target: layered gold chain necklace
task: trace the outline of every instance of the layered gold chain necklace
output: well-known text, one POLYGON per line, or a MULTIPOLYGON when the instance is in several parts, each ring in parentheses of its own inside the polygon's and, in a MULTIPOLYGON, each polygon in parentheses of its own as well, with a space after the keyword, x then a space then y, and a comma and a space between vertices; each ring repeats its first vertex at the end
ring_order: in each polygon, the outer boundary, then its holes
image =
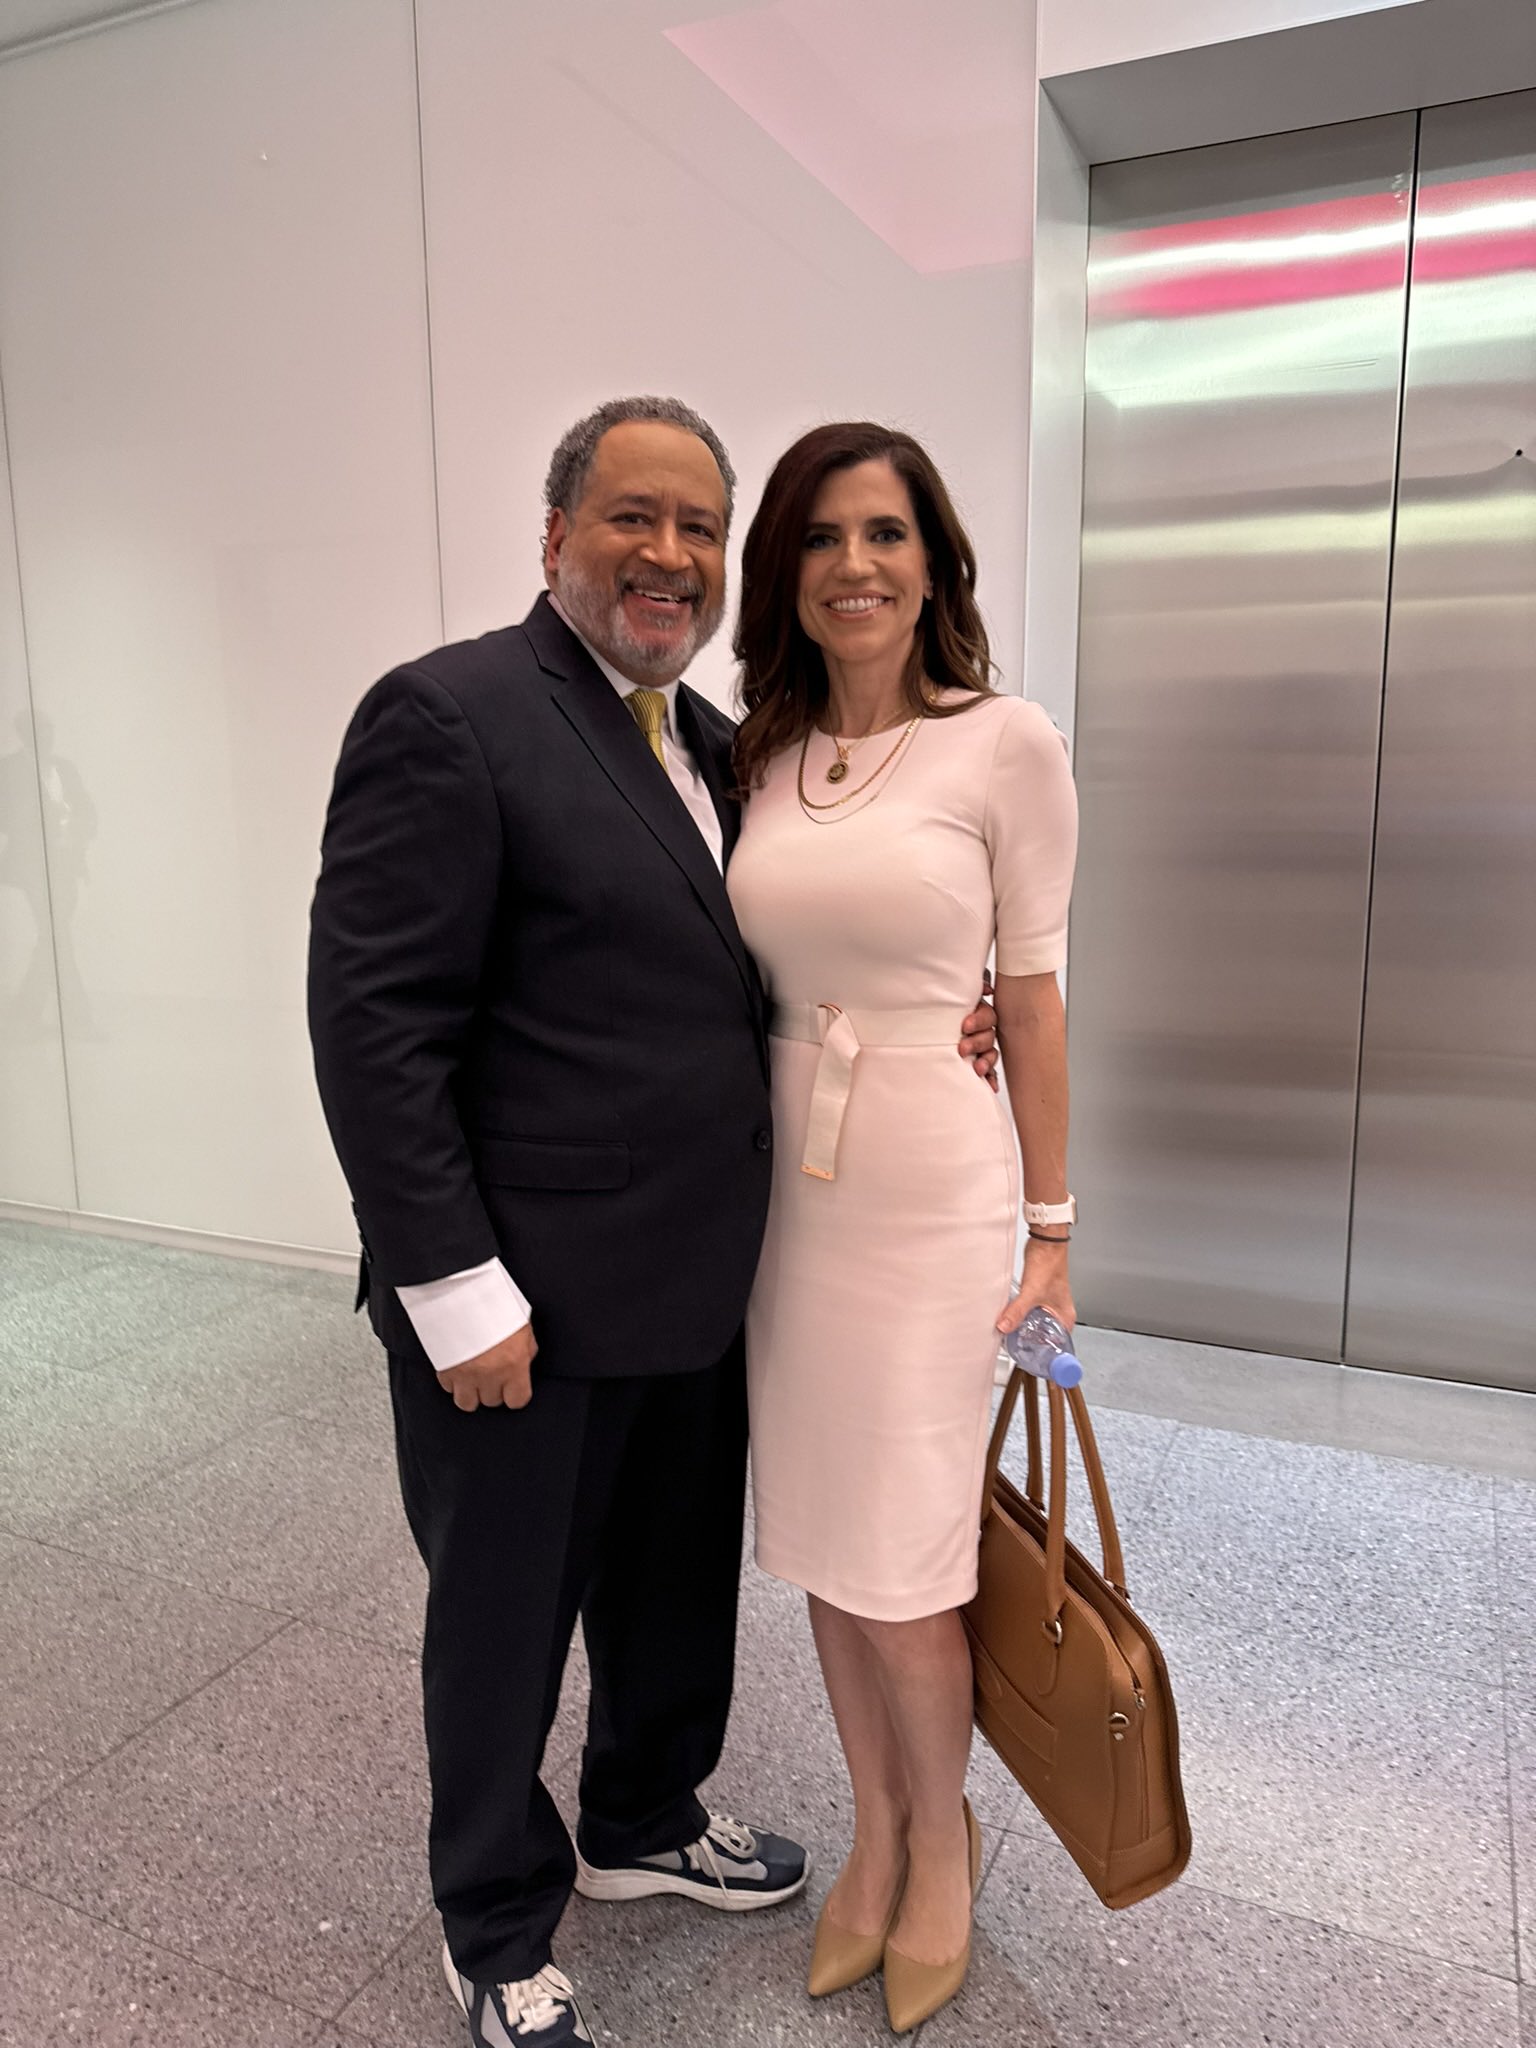
MULTIPOLYGON (((861 783, 828 802, 815 803, 806 794, 805 775, 811 729, 804 736, 797 774, 797 792, 802 812, 815 823, 830 824, 844 821, 825 814, 839 811, 869 790, 893 768, 910 743, 924 715, 919 712, 903 727, 894 745, 883 759, 861 783)), ((834 735, 834 745, 838 750, 838 760, 828 774, 828 781, 841 782, 848 773, 847 757, 834 735)), ((883 791, 883 787, 868 799, 872 804, 883 791)))

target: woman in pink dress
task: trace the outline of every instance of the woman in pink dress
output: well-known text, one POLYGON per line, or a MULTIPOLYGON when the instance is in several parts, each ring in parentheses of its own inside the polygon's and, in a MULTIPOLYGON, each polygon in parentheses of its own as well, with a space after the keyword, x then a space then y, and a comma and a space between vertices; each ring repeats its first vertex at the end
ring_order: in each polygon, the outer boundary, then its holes
POLYGON ((1076 803, 1063 740, 1038 705, 994 692, 971 547, 933 463, 910 436, 869 424, 818 427, 779 460, 746 540, 737 641, 747 713, 737 741, 745 826, 728 875, 737 919, 769 985, 777 1162, 771 1214, 747 1328, 758 1563, 803 1588, 855 1798, 854 1842, 818 1922, 809 1989, 820 1996, 883 1969, 891 2024, 905 2032, 953 1996, 965 1973, 980 1837, 963 1795, 972 1723, 972 1668, 958 1611, 976 1590, 980 1497, 998 1338, 1042 1301, 1069 1327, 1066 1038, 1059 986, 1075 847, 1076 803), (979 1087, 954 1047, 993 948, 1004 1091, 979 1087), (1010 1302, 1020 1204, 1019 1157, 1029 1230, 1022 1293, 1010 1302))

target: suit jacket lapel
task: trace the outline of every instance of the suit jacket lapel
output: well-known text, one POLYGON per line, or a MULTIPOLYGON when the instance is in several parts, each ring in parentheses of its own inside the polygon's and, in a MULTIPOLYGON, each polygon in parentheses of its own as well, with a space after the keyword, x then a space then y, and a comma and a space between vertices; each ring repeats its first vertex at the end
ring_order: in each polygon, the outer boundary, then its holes
POLYGON ((724 861, 727 866, 740 832, 742 819, 741 805, 729 792, 734 785, 729 745, 720 750, 712 740, 699 713, 694 695, 687 685, 681 685, 676 696, 677 719, 680 733, 700 772, 721 823, 724 861))
MULTIPOLYGON (((523 625, 541 665, 552 678, 554 701, 590 751, 598 765, 677 864, 731 954, 755 1011, 759 999, 755 975, 739 931, 723 880, 691 814, 649 750, 616 690, 595 666, 577 639, 541 597, 523 625)), ((695 757, 703 768, 708 749, 702 746, 695 757)), ((716 766, 710 793, 721 778, 716 766)))

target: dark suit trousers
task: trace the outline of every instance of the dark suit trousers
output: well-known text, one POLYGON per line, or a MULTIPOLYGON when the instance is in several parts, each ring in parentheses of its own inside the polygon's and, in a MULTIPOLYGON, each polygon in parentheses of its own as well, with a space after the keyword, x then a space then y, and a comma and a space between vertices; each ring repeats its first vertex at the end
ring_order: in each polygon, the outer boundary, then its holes
POLYGON ((747 1431, 741 1340, 708 1371, 643 1377, 539 1379, 526 1409, 459 1411, 421 1360, 389 1357, 405 1512, 430 1573, 422 1673, 432 1802, 430 1857, 433 1890, 456 1966, 479 1982, 527 1979, 545 1964, 576 1873, 571 1840, 539 1772, 578 1611, 593 1675, 576 1838, 589 1860, 611 1863, 679 1847, 701 1835, 707 1819, 695 1789, 718 1765, 732 1689, 747 1431))

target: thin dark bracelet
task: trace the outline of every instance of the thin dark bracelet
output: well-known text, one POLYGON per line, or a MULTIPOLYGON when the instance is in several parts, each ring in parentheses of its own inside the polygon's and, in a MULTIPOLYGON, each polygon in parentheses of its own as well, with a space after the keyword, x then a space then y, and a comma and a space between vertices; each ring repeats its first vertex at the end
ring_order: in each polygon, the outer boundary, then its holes
POLYGON ((1028 1237, 1033 1241, 1062 1246, 1070 1244, 1070 1235, 1066 1237, 1055 1237, 1045 1235, 1032 1228, 1028 1232, 1028 1237))

